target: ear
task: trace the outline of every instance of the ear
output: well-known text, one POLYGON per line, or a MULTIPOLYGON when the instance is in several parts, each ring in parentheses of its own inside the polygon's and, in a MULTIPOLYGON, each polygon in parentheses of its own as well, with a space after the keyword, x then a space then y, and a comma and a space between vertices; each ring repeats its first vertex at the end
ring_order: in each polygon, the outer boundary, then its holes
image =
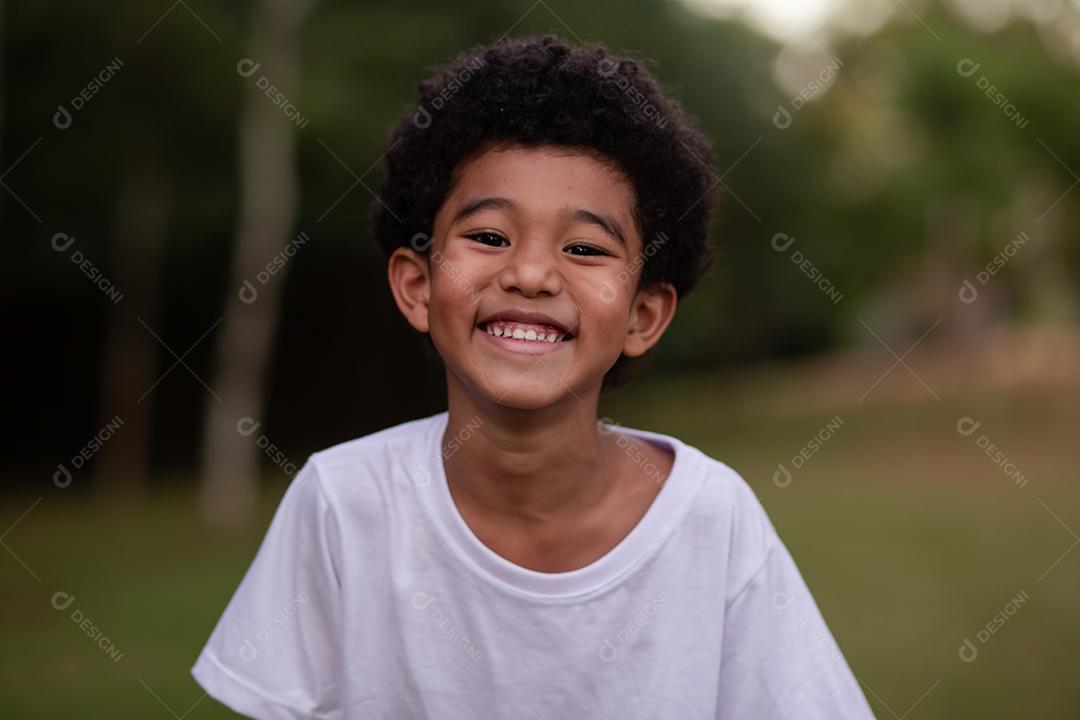
POLYGON ((636 357, 642 355, 658 342, 670 323, 674 316, 677 304, 677 294, 670 282, 651 287, 639 289, 631 303, 629 324, 623 350, 625 356, 636 357))
POLYGON ((430 286, 429 265, 426 257, 410 247, 401 247, 394 251, 388 260, 388 278, 391 291, 398 308, 415 330, 425 333, 429 331, 429 317, 430 286))

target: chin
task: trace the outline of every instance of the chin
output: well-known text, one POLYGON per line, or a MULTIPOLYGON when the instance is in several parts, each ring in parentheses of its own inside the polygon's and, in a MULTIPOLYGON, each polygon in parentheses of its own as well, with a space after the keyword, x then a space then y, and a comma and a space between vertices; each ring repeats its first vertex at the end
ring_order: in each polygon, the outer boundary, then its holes
POLYGON ((482 384, 482 393, 491 401, 504 407, 522 410, 540 410, 568 400, 576 400, 570 389, 558 380, 546 369, 538 368, 543 377, 531 372, 528 378, 508 378, 482 384))
POLYGON ((458 382, 479 401, 517 410, 540 410, 568 402, 579 402, 588 395, 587 380, 580 372, 569 373, 569 377, 556 375, 557 369, 538 364, 530 368, 519 369, 506 367, 494 368, 485 368, 477 366, 465 367, 451 371, 458 382))

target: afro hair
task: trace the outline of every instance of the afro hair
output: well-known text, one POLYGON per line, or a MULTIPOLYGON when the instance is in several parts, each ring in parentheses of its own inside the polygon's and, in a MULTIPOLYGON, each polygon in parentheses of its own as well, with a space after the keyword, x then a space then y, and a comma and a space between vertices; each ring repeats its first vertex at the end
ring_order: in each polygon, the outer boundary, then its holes
MULTIPOLYGON (((471 157, 495 145, 560 146, 589 152, 611 162, 628 178, 636 193, 635 217, 644 248, 640 261, 639 287, 670 283, 681 298, 689 293, 712 263, 708 232, 713 202, 710 192, 718 182, 711 145, 674 98, 665 94, 642 60, 616 54, 602 44, 572 45, 552 34, 518 38, 504 38, 491 45, 472 47, 436 68, 419 84, 417 104, 391 129, 384 148, 380 194, 371 204, 371 226, 375 239, 388 256, 400 246, 426 251, 436 215, 452 187, 456 171, 471 157)), ((628 358, 622 357, 605 379, 605 388, 623 382, 628 358)))

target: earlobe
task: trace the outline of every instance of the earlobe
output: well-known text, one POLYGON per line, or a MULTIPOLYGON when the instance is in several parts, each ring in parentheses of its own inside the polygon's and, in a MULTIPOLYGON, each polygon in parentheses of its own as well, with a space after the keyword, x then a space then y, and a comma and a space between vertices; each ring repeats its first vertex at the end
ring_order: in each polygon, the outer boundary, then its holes
POLYGON ((629 324, 623 350, 623 354, 633 358, 642 355, 658 342, 674 317, 677 301, 677 293, 669 282, 658 286, 640 289, 634 298, 630 313, 629 324))
POLYGON ((427 258, 410 247, 401 247, 394 251, 388 260, 388 278, 392 294, 399 309, 411 325, 417 330, 425 333, 429 331, 429 321, 430 279, 427 258))

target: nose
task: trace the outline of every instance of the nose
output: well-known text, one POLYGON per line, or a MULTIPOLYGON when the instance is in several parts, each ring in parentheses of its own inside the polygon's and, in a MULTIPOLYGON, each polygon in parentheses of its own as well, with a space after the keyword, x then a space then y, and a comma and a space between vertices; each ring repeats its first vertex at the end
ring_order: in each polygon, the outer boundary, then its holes
POLYGON ((507 261, 499 276, 500 287, 509 292, 517 292, 527 297, 534 297, 542 294, 555 295, 562 291, 562 278, 557 266, 558 260, 550 245, 538 239, 519 241, 506 257, 507 261))

